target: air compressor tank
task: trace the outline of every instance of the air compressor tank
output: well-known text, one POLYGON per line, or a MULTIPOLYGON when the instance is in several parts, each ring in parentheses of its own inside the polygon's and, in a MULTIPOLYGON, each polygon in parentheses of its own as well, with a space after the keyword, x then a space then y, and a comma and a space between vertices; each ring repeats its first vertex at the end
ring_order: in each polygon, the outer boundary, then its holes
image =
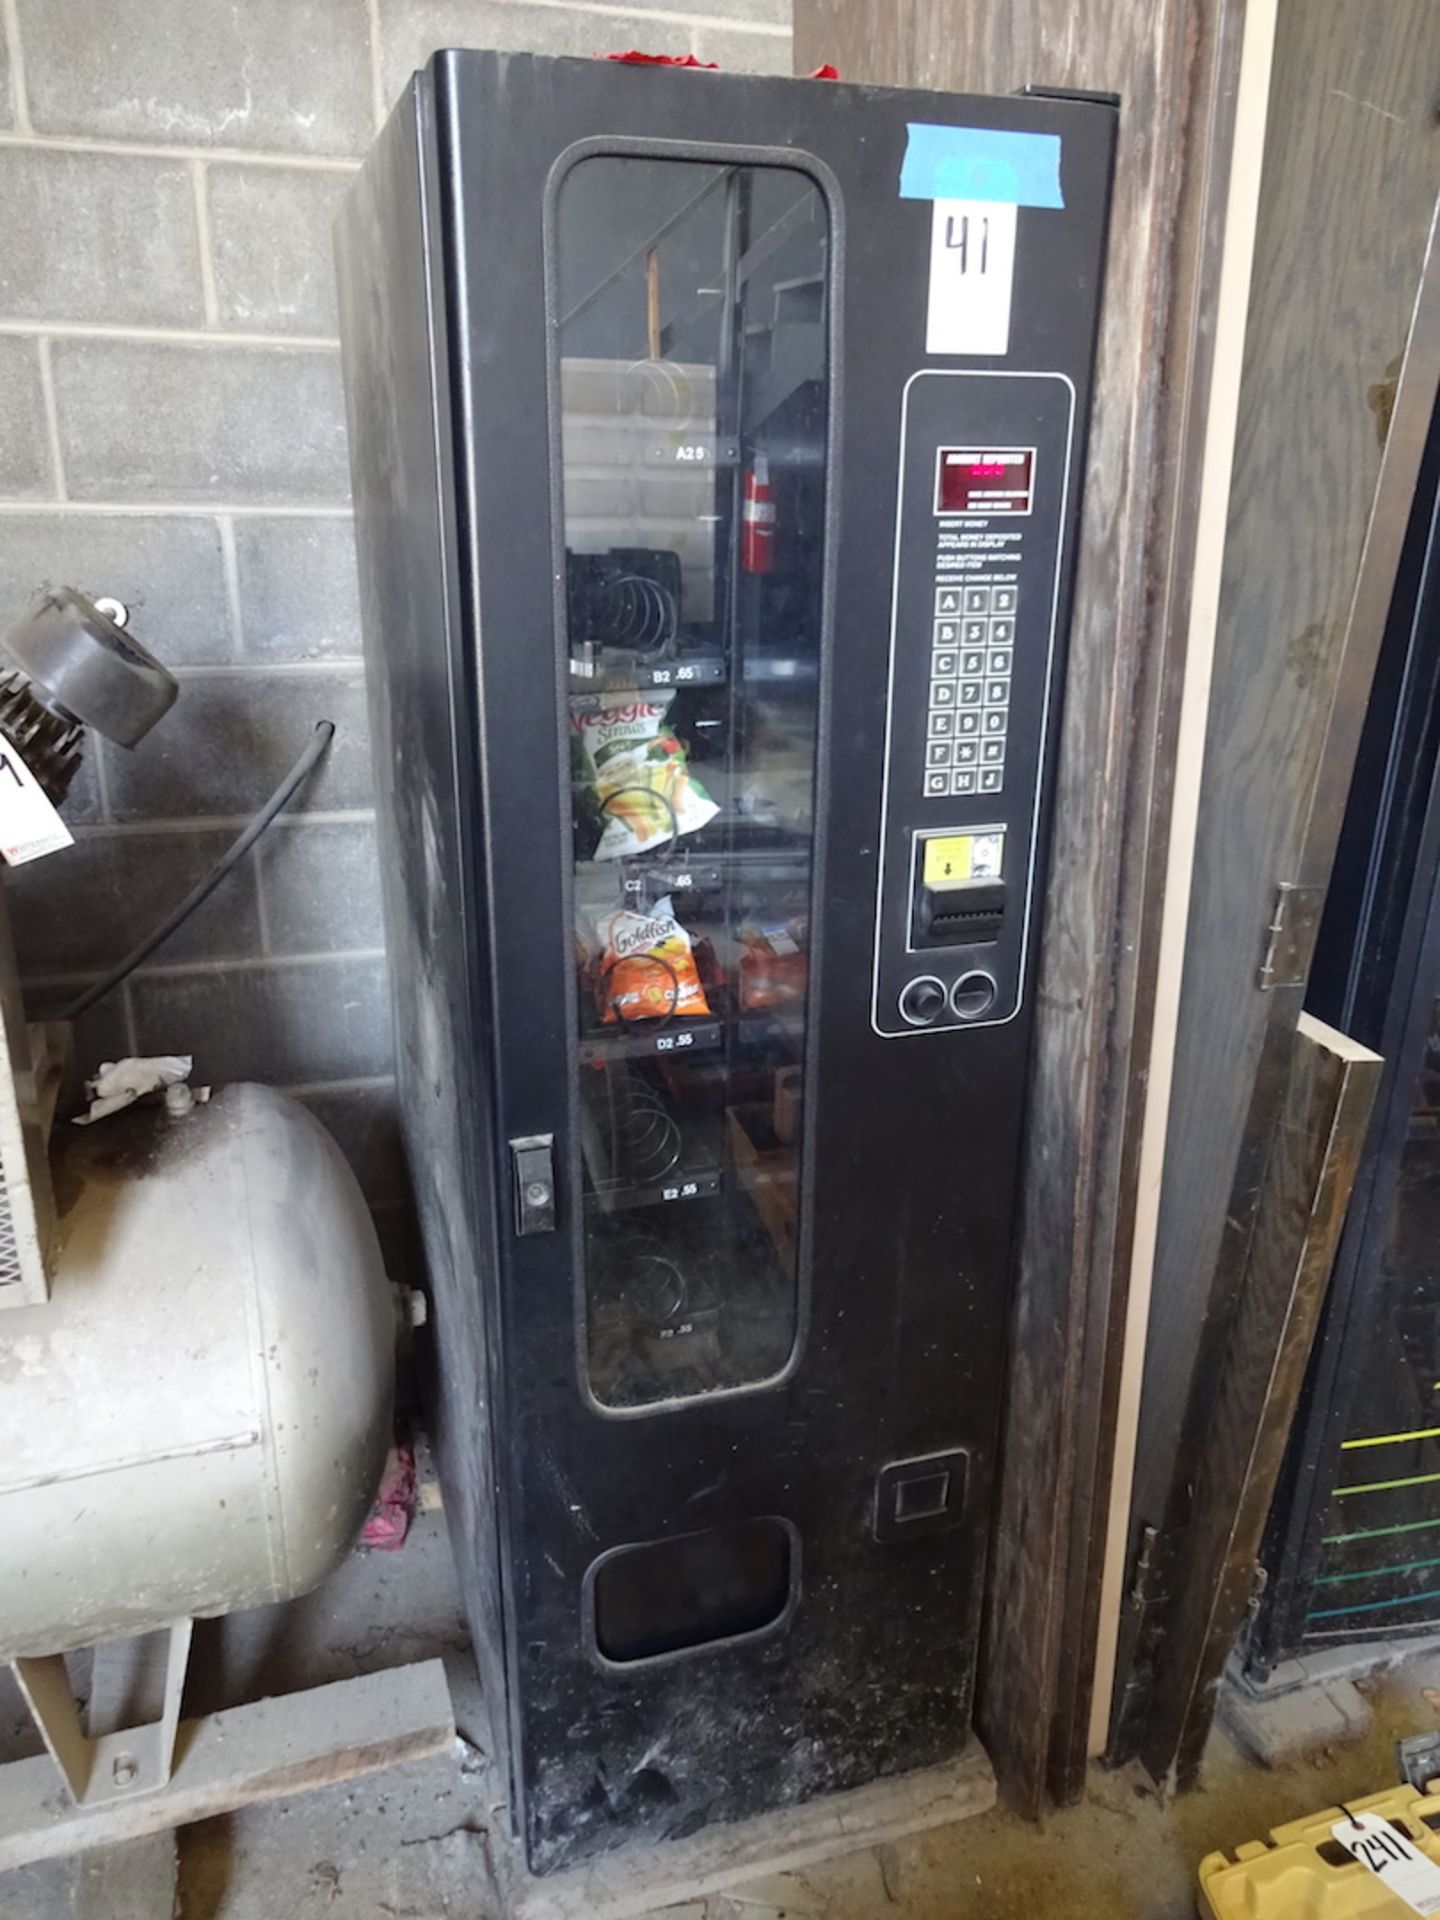
POLYGON ((380 1478, 391 1429, 395 1312, 374 1231, 355 1179, 326 1130, 295 1099, 258 1084, 234 1084, 180 1115, 139 1107, 55 1139, 53 1161, 57 1224, 51 1300, 0 1314, 0 1658, 54 1653, 172 1623, 286 1599, 314 1588, 351 1548, 380 1478))

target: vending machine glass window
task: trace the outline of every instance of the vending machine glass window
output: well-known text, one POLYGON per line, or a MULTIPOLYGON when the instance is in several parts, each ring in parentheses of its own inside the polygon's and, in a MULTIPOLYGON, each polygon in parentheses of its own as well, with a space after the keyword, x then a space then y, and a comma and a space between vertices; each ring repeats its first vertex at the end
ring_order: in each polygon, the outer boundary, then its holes
POLYGON ((573 781, 580 1124, 585 1170, 583 1304, 590 1389, 603 1406, 627 1408, 764 1382, 787 1366, 801 1318, 796 1232, 811 913, 827 392, 827 216, 819 187, 801 170, 596 155, 576 162, 559 189, 554 241, 566 598, 565 667, 573 781))

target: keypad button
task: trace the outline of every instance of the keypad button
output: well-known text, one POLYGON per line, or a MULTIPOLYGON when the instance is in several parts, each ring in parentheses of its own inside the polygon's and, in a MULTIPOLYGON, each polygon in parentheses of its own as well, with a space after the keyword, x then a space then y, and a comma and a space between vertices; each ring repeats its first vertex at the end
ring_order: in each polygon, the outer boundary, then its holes
POLYGON ((927 742, 926 764, 929 768, 948 767, 951 763, 952 749, 950 741, 941 740, 927 742))
POLYGON ((956 697, 956 683, 952 680, 938 680, 931 681, 930 687, 929 704, 933 708, 954 706, 956 697))
MULTIPOLYGON (((981 757, 986 764, 1003 764, 1005 753, 1005 741, 1003 737, 985 740, 982 744, 981 757)), ((974 746, 974 742, 966 742, 966 746, 974 746)))
POLYGON ((952 775, 943 771, 926 773, 925 790, 927 795, 935 796, 949 794, 952 775))
POLYGON ((987 704, 994 705, 1008 703, 1010 684, 1007 679, 987 681, 985 698, 987 704))
POLYGON ((988 670, 992 675, 1008 675, 1011 671, 1013 655, 1009 648, 995 648, 989 653, 988 670))
POLYGON ((953 748, 953 764, 957 766, 975 765, 979 756, 980 743, 973 738, 956 741, 953 748))
POLYGON ((935 600, 935 615, 940 616, 955 616, 961 612, 962 600, 961 588, 953 587, 941 587, 936 589, 935 600))
POLYGON ((969 646, 985 646, 988 636, 986 619, 980 619, 966 619, 963 623, 964 645, 969 646))
POLYGON ((995 792, 1001 789, 1003 777, 1003 770, 996 768, 984 768, 979 775, 979 791, 986 792, 995 792))
POLYGON ((964 596, 964 609, 967 614, 983 615, 990 611, 991 599, 991 589, 987 586, 973 586, 965 589, 964 596))
MULTIPOLYGON (((972 709, 959 712, 955 719, 955 731, 962 736, 979 734, 980 726, 980 713, 972 709)), ((932 720, 937 716, 932 715, 932 720)))
POLYGON ((960 636, 959 623, 953 620, 936 620, 934 623, 932 645, 936 648, 953 648, 958 645, 960 636))
POLYGON ((945 710, 932 711, 928 715, 927 731, 930 738, 945 738, 951 736, 955 730, 953 713, 945 710))
POLYGON ((984 718, 984 732, 988 735, 1005 734, 1008 716, 1003 709, 990 708, 985 711, 984 718))
POLYGON ((938 678, 955 676, 958 666, 959 656, 953 652, 937 652, 932 655, 931 670, 932 676, 938 678))
POLYGON ((995 586, 991 593, 991 611, 995 614, 1013 614, 1016 606, 1016 591, 1013 587, 1003 586, 995 586))
POLYGON ((951 775, 951 792, 960 795, 973 793, 976 789, 976 774, 972 771, 957 771, 951 775))
POLYGON ((977 706, 981 704, 982 694, 982 683, 977 680, 962 680, 958 683, 959 691, 959 699, 962 706, 977 706))
POLYGON ((994 618, 989 621, 989 637, 991 645, 1008 646, 1013 643, 1014 633, 1014 621, 1010 618, 994 618))
POLYGON ((965 652, 959 656, 961 672, 967 675, 981 675, 985 670, 985 654, 977 649, 965 652))

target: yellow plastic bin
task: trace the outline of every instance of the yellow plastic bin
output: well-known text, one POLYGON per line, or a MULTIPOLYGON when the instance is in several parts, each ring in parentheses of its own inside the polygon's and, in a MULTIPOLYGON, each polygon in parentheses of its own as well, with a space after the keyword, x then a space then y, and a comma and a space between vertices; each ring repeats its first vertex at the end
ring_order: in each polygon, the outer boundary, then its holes
POLYGON ((1396 1824, 1428 1859, 1440 1863, 1440 1787, 1438 1780, 1424 1793, 1402 1785, 1340 1807, 1331 1807, 1274 1829, 1268 1842, 1249 1842, 1237 1848, 1233 1860, 1218 1851, 1205 1857, 1199 1866, 1200 1908, 1207 1920, 1414 1920, 1415 1909, 1393 1892, 1363 1864, 1345 1856, 1330 1829, 1348 1813, 1372 1813, 1396 1824))

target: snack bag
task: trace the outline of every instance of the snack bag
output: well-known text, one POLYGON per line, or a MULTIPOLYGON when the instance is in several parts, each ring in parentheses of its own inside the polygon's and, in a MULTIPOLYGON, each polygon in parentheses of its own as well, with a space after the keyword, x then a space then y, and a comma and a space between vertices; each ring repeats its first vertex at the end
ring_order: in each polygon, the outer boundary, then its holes
POLYGON ((707 1015, 710 1011, 694 956, 690 936, 675 918, 669 895, 644 912, 622 907, 611 914, 599 925, 600 955, 598 968, 605 1022, 677 1016, 707 1015))
POLYGON ((808 977, 807 930, 805 922, 797 921, 741 929, 739 939, 743 950, 739 970, 741 1008, 747 1011, 762 1011, 793 1004, 804 999, 808 977))
POLYGON ((705 826, 720 809, 689 772, 685 747, 665 722, 673 694, 663 692, 650 695, 627 693, 571 703, 571 723, 577 744, 577 773, 603 826, 594 858, 606 861, 655 847, 705 826))

